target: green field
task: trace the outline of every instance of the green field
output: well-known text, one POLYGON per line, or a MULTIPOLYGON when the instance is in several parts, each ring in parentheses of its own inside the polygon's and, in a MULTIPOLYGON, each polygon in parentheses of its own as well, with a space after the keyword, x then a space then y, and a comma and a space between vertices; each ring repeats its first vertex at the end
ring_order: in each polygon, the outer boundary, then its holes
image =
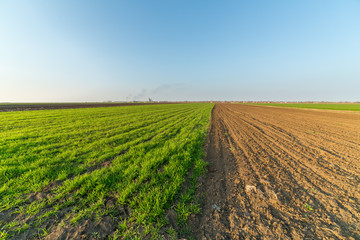
MULTIPOLYGON (((195 198, 196 182, 198 177, 204 173, 206 164, 202 159, 204 142, 213 104, 202 103, 182 104, 54 110, 11 112, 0 113, 0 238, 43 238, 59 226, 70 229, 90 221, 95 223, 110 216, 115 229, 109 235, 111 239, 131 237, 141 239, 146 235, 152 239, 185 236, 188 230, 187 223, 188 216, 200 210, 195 198), (166 214, 170 211, 176 212, 176 224, 170 224, 166 214)), ((93 232, 94 239, 102 237, 103 232, 93 232)))
POLYGON ((336 110, 341 110, 356 111, 360 111, 360 104, 344 103, 294 103, 255 103, 251 105, 261 105, 270 106, 285 107, 300 108, 317 109, 336 110))

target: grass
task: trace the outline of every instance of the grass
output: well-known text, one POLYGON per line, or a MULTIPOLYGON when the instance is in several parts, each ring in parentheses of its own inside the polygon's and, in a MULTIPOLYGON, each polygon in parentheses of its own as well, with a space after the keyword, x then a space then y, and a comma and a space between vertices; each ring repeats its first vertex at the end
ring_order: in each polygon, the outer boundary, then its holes
POLYGON ((251 105, 260 105, 271 106, 282 107, 301 108, 316 109, 335 110, 359 111, 360 111, 360 104, 348 103, 255 103, 251 105))
POLYGON ((145 235, 161 239, 164 227, 174 236, 174 227, 180 232, 185 228, 188 217, 200 210, 195 198, 196 179, 204 173, 206 164, 203 160, 203 146, 213 104, 199 103, 197 104, 181 104, 137 106, 34 111, 0 113, 0 212, 5 213, 5 221, 0 218, 0 234, 2 238, 12 238, 19 232, 34 228, 46 235, 58 225, 54 224, 49 228, 44 227, 46 223, 55 219, 57 224, 75 226, 87 219, 101 219, 106 216, 111 216, 118 223, 113 238, 136 236, 140 239, 145 235), (173 209, 177 212, 178 226, 170 226, 165 216, 168 209, 173 209), (127 214, 122 214, 123 208, 127 214), (27 228, 18 228, 25 225, 27 228))

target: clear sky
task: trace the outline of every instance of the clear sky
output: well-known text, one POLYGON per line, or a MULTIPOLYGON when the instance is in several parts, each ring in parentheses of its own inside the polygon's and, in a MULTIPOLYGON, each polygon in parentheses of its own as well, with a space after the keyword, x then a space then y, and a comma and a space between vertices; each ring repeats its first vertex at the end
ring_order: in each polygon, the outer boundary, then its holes
POLYGON ((76 1, 72 0, 46 1, 17 1, 0 1, 0 102, 44 102, 145 100, 149 97, 155 100, 290 100, 360 101, 360 0, 330 0, 272 1, 264 0, 244 1, 180 0, 76 1))

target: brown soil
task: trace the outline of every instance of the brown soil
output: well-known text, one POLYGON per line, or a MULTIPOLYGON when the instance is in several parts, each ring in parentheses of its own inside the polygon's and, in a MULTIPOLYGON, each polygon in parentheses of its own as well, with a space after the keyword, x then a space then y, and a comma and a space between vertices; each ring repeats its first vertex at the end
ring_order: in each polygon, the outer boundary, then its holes
POLYGON ((213 110, 211 128, 208 138, 207 157, 209 164, 208 174, 199 192, 205 193, 202 205, 203 211, 192 223, 193 235, 194 239, 360 239, 360 122, 360 113, 350 112, 320 111, 234 104, 216 104, 213 110))

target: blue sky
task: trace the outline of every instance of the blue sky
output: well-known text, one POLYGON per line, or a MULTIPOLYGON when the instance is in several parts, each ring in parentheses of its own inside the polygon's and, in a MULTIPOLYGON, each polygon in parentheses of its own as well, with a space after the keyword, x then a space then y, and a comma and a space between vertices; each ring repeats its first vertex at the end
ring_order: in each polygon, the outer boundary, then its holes
POLYGON ((170 1, 161 0, 95 1, 0 1, 0 102, 47 102, 144 100, 149 97, 155 100, 267 100, 304 101, 308 100, 341 101, 360 101, 360 1, 319 0, 289 1, 192 1, 188 0, 170 1))

